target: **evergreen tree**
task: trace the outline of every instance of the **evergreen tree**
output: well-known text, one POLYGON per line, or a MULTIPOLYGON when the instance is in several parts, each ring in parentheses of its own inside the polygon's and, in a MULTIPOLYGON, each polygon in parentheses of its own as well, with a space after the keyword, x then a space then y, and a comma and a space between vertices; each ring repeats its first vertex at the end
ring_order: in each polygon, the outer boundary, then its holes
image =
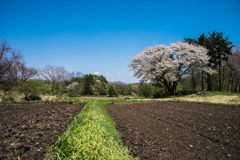
POLYGON ((93 89, 94 81, 94 75, 92 74, 86 74, 85 76, 84 74, 83 81, 83 95, 93 95, 94 93, 94 87, 93 89))
POLYGON ((108 90, 108 93, 109 97, 114 97, 118 96, 118 95, 114 87, 112 86, 110 86, 108 90))
MULTIPOLYGON (((197 39, 186 38, 184 41, 189 43, 192 44, 198 44, 203 46, 208 49, 208 54, 210 57, 208 66, 209 65, 211 68, 219 70, 218 71, 218 75, 219 91, 223 90, 222 89, 222 69, 223 63, 227 61, 233 47, 233 45, 231 41, 229 41, 228 37, 225 37, 222 32, 213 32, 211 33, 210 33, 206 36, 205 34, 201 34, 197 39)), ((211 91, 212 89, 212 79, 210 74, 207 74, 207 78, 208 90, 211 91)), ((203 72, 202 74, 202 90, 204 86, 203 83, 203 72)))

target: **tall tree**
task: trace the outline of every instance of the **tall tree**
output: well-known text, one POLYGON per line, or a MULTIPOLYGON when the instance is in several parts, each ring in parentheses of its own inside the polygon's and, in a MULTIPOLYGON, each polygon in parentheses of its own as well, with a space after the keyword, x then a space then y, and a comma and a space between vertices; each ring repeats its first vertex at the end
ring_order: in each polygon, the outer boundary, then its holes
POLYGON ((108 82, 106 78, 105 77, 101 75, 91 74, 87 74, 85 75, 81 78, 79 80, 81 79, 81 81, 83 84, 83 93, 81 94, 86 95, 106 95, 107 93, 107 86, 108 82))
POLYGON ((240 52, 238 51, 239 52, 235 52, 230 56, 229 57, 227 64, 226 62, 227 71, 228 85, 228 90, 230 94, 232 91, 234 82, 236 82, 237 86, 236 85, 237 89, 235 90, 239 91, 239 85, 240 69, 240 52))
POLYGON ((117 97, 118 95, 114 87, 115 86, 110 85, 108 89, 108 93, 109 97, 117 97))
POLYGON ((24 63, 20 63, 22 64, 19 64, 18 69, 18 76, 21 81, 26 81, 31 78, 35 76, 35 74, 36 76, 38 72, 37 69, 31 67, 27 67, 24 63))
POLYGON ((213 32, 209 34, 208 40, 207 47, 209 51, 209 54, 211 57, 208 64, 214 68, 218 69, 219 79, 219 91, 223 90, 222 89, 222 70, 223 62, 227 61, 233 47, 233 46, 232 42, 228 40, 228 37, 224 37, 223 33, 217 32, 213 32))
POLYGON ((14 81, 12 80, 16 80, 17 76, 17 67, 20 62, 21 64, 22 57, 20 54, 10 47, 10 46, 6 41, 2 41, 0 44, 0 83, 14 81))
POLYGON ((36 75, 38 72, 35 68, 29 67, 27 67, 24 63, 20 63, 18 66, 18 75, 20 91, 24 94, 25 99, 31 95, 28 95, 32 93, 32 92, 28 90, 32 90, 34 88, 32 84, 33 83, 28 83, 28 80, 36 75))
POLYGON ((200 67, 198 68, 207 72, 212 72, 207 66, 209 58, 207 54, 208 50, 203 47, 199 46, 195 44, 190 44, 182 42, 177 42, 179 43, 174 43, 168 46, 161 45, 146 49, 138 55, 135 56, 130 63, 129 66, 134 72, 134 75, 138 78, 140 78, 142 82, 145 81, 151 81, 155 84, 161 84, 165 86, 167 92, 171 95, 176 93, 177 84, 181 79, 184 76, 190 73, 192 65, 200 67))
MULTIPOLYGON (((205 34, 201 34, 198 39, 186 38, 185 37, 184 42, 186 42, 190 44, 197 44, 202 46, 206 48, 207 46, 206 47, 207 42, 207 38, 205 34)), ((201 90, 204 91, 204 76, 205 74, 203 70, 201 72, 201 90)), ((195 84, 196 82, 196 78, 195 74, 192 74, 192 84, 193 84, 197 85, 195 84)), ((208 83, 208 88, 211 88, 211 84, 208 83)), ((210 78, 209 81, 206 82, 210 82, 210 78)), ((210 75, 209 73, 208 75, 210 75)), ((194 73, 194 70, 193 71, 194 73)), ((194 86, 193 87, 194 89, 194 86)))
POLYGON ((59 66, 47 65, 46 67, 41 70, 41 74, 43 78, 51 83, 52 93, 57 92, 60 90, 61 94, 62 94, 61 86, 64 81, 69 80, 70 80, 71 76, 71 74, 63 67, 59 66))
MULTIPOLYGON (((191 44, 193 44, 193 43, 201 45, 207 48, 208 50, 208 54, 210 57, 208 65, 212 68, 218 70, 218 81, 219 91, 223 90, 222 89, 222 69, 223 63, 227 61, 233 47, 233 46, 232 42, 227 38, 229 37, 225 37, 222 32, 212 32, 207 35, 207 36, 203 34, 200 35, 199 38, 196 39, 186 38, 185 41, 191 44)), ((212 89, 212 79, 210 74, 207 74, 207 78, 208 90, 211 91, 212 89)))

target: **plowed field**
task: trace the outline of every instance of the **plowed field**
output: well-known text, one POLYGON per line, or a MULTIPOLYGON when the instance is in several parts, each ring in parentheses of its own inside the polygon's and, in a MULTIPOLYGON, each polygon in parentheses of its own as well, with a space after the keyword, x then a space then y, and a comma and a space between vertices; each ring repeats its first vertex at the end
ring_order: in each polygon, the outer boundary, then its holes
POLYGON ((123 141, 133 155, 143 160, 167 160, 178 159, 186 160, 207 159, 211 160, 240 159, 240 107, 236 106, 228 106, 203 104, 176 102, 153 102, 151 103, 140 103, 109 106, 108 110, 117 124, 117 128, 121 134, 123 141))
POLYGON ((55 143, 58 137, 65 131, 67 126, 75 115, 79 113, 83 106, 84 105, 56 104, 12 104, 8 105, 2 104, 0 106, 0 160, 11 159, 43 159, 46 149, 51 145, 55 143))

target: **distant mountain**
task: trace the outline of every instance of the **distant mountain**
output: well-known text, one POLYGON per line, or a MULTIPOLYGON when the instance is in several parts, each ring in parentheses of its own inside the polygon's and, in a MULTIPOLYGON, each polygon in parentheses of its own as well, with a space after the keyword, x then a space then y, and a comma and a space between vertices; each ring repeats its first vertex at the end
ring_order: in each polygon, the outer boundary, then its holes
POLYGON ((112 81, 114 82, 109 82, 110 85, 131 85, 138 86, 141 84, 139 82, 133 83, 128 83, 120 81, 112 81))
POLYGON ((75 71, 71 73, 72 77, 76 77, 74 78, 78 77, 82 77, 84 74, 83 73, 78 71, 75 71))
POLYGON ((111 82, 108 82, 113 85, 116 84, 126 84, 126 83, 119 81, 115 81, 111 82))

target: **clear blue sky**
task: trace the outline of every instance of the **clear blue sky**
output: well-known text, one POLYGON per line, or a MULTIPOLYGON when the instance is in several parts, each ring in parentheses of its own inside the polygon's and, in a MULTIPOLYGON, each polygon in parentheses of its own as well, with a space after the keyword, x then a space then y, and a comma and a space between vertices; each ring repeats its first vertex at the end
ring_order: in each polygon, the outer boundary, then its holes
POLYGON ((179 41, 186 37, 196 37, 203 32, 206 33, 210 31, 219 31, 230 37, 228 38, 236 44, 240 44, 240 0, 187 0, 183 1, 159 0, 82 0, 75 1, 69 0, 60 1, 62 0, 0 0, 0 40, 5 38, 15 48, 19 50, 23 55, 27 64, 31 66, 41 68, 48 64, 56 65, 65 67, 70 71, 80 71, 84 73, 90 73, 99 72, 106 76, 111 81, 137 82, 128 68, 128 64, 132 57, 137 54, 145 48, 157 44, 164 44, 179 41))

